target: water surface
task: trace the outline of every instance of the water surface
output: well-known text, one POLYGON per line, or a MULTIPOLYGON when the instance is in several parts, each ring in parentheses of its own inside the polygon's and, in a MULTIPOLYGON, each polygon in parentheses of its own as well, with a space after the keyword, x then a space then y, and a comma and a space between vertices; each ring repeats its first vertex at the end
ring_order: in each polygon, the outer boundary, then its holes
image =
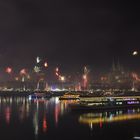
POLYGON ((60 140, 73 139, 98 140, 108 139, 109 140, 131 140, 135 136, 140 136, 140 109, 138 108, 133 109, 117 110, 113 111, 95 112, 74 112, 70 110, 68 105, 71 103, 74 103, 74 101, 62 101, 60 102, 58 97, 52 98, 49 100, 36 100, 32 101, 25 97, 0 97, 0 138, 3 140, 12 140, 10 139, 19 140, 55 140, 62 139, 60 140))

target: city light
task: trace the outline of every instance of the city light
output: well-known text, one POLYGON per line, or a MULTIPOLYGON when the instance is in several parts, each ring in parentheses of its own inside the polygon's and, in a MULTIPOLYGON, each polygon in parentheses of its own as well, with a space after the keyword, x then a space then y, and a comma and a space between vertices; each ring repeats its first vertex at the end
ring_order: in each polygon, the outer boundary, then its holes
POLYGON ((41 68, 37 66, 34 67, 34 72, 37 73, 39 73, 41 70, 41 68))
POLYGON ((61 76, 60 79, 62 82, 65 81, 65 77, 63 76, 61 76))
POLYGON ((18 81, 20 79, 17 77, 15 77, 15 80, 18 81))
POLYGON ((59 70, 58 66, 56 69, 56 72, 60 71, 59 70))
POLYGON ((46 67, 48 67, 48 63, 46 61, 44 64, 44 67, 48 68, 46 67))
POLYGON ((83 75, 83 79, 86 80, 87 80, 87 75, 83 75))
POLYGON ((59 75, 56 71, 55 75, 56 73, 56 76, 60 76, 59 75))
POLYGON ((88 78, 89 70, 85 65, 84 69, 83 80, 83 86, 85 90, 88 86, 88 78))
POLYGON ((6 69, 6 73, 8 73, 8 74, 12 73, 12 68, 11 67, 7 67, 6 69))
POLYGON ((66 79, 66 77, 61 75, 59 71, 59 68, 57 66, 55 70, 55 75, 57 76, 60 81, 64 82, 66 79))
POLYGON ((55 74, 58 78, 59 76, 59 70, 58 66, 55 70, 55 74))
POLYGON ((60 72, 59 74, 59 70, 58 66, 55 70, 55 74, 61 81, 61 77, 63 79, 62 77, 64 76, 61 76, 60 72))
POLYGON ((26 74, 26 69, 22 69, 20 72, 20 75, 26 75, 27 73, 26 74))
POLYGON ((140 81, 140 80, 139 76, 135 73, 132 73, 132 77, 137 81, 140 81))
POLYGON ((36 59, 36 63, 39 64, 41 61, 40 57, 37 57, 36 59))

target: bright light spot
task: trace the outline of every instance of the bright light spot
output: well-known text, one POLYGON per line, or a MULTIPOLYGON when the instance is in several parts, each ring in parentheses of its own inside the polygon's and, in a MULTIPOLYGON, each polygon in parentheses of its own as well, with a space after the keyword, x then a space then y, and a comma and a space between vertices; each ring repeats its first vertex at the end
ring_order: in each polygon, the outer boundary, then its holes
POLYGON ((32 98, 31 95, 29 95, 29 99, 31 102, 32 98))
POLYGON ((134 56, 138 55, 138 51, 133 51, 132 55, 134 56))
POLYGON ((8 67, 7 69, 6 67, 6 71, 8 74, 12 73, 12 68, 8 67))
POLYGON ((140 140, 140 137, 136 137, 132 138, 135 139, 140 140))
POLYGON ((41 62, 41 61, 40 57, 37 57, 36 60, 37 64, 41 62))
POLYGON ((51 88, 51 91, 61 91, 61 89, 57 88, 53 89, 55 88, 51 88))
POLYGON ((48 67, 48 63, 46 61, 44 64, 44 67, 48 68, 46 67, 48 67))
POLYGON ((61 76, 60 79, 61 81, 65 81, 65 77, 63 76, 61 76))
POLYGON ((87 76, 85 75, 83 75, 83 79, 86 80, 87 78, 87 76))
MULTIPOLYGON (((55 104, 58 104, 60 102, 58 97, 56 97, 55 100, 55 104)), ((59 91, 60 91, 60 90, 59 89, 59 91)))
POLYGON ((58 66, 56 69, 56 72, 60 71, 59 70, 58 66))

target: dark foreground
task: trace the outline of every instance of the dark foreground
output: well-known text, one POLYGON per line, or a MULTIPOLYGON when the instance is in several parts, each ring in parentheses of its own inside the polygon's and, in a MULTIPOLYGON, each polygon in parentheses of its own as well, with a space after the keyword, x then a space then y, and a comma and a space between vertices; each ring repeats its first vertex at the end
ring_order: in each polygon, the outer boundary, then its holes
POLYGON ((117 110, 97 112, 73 112, 69 109, 68 105, 71 103, 75 103, 75 101, 59 101, 58 97, 54 97, 50 99, 46 100, 39 100, 29 101, 28 96, 24 97, 15 97, 5 96, 0 98, 0 139, 5 140, 60 140, 65 140, 69 139, 74 140, 81 139, 88 140, 92 139, 97 140, 106 140, 104 139, 113 140, 131 140, 135 137, 140 137, 140 109, 138 108, 133 109, 117 110))

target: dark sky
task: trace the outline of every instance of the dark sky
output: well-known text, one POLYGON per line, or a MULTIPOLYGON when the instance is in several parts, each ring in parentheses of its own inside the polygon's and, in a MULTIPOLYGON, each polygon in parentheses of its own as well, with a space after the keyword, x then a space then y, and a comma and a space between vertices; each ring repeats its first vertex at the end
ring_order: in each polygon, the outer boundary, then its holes
POLYGON ((0 67, 4 67, 8 65, 20 67, 31 67, 33 63, 36 56, 41 56, 49 61, 49 65, 61 65, 68 68, 71 67, 80 67, 84 65, 88 65, 92 67, 101 68, 107 68, 111 67, 113 59, 120 60, 122 64, 130 68, 133 67, 139 69, 140 65, 138 62, 140 62, 140 56, 133 58, 131 55, 131 51, 136 50, 140 50, 140 5, 133 1, 122 1, 94 0, 90 1, 86 0, 85 1, 81 0, 0 0, 0 67))

